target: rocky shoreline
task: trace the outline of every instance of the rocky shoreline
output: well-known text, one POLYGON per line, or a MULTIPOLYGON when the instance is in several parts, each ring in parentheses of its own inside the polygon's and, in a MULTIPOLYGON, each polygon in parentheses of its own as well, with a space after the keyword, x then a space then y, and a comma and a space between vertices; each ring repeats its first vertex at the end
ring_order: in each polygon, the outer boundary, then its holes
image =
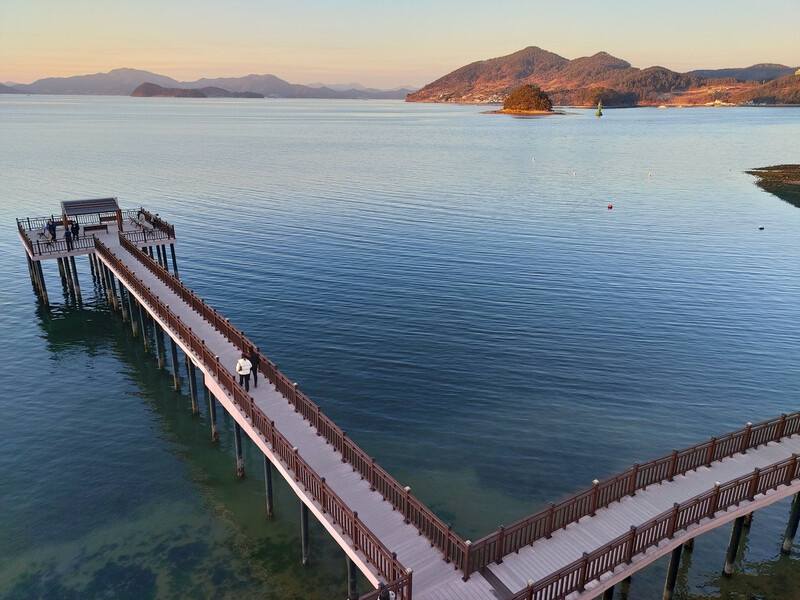
POLYGON ((796 164, 785 164, 765 167, 755 169, 745 172, 758 178, 756 184, 763 189, 800 208, 800 165, 796 164))

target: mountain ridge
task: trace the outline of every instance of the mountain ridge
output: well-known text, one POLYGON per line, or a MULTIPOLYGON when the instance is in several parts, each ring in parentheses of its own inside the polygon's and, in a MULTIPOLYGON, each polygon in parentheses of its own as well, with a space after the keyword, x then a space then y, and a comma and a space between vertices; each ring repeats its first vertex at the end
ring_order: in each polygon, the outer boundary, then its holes
POLYGON ((448 73, 406 97, 408 102, 501 103, 512 90, 522 85, 535 84, 548 93, 555 105, 594 105, 601 99, 605 106, 626 106, 671 104, 682 105, 733 103, 797 103, 796 97, 800 90, 800 80, 785 79, 782 86, 769 86, 777 79, 794 77, 795 68, 772 64, 761 64, 741 69, 710 70, 681 73, 659 66, 640 69, 603 51, 590 56, 568 59, 534 45, 505 56, 473 62, 448 73), (738 81, 736 77, 759 75, 770 81, 738 81), (705 72, 726 77, 708 77, 701 74, 705 72))
POLYGON ((169 77, 143 70, 128 68, 118 68, 105 73, 98 73, 68 77, 53 77, 40 79, 30 84, 19 84, 12 86, 6 86, 10 91, 4 91, 0 87, 0 93, 103 95, 131 95, 134 90, 142 84, 149 83, 171 90, 216 87, 236 93, 250 93, 270 97, 297 98, 334 98, 404 99, 412 90, 408 89, 390 90, 362 89, 336 90, 325 87, 315 88, 287 82, 271 74, 251 74, 243 77, 221 78, 203 78, 190 82, 181 82, 169 77))

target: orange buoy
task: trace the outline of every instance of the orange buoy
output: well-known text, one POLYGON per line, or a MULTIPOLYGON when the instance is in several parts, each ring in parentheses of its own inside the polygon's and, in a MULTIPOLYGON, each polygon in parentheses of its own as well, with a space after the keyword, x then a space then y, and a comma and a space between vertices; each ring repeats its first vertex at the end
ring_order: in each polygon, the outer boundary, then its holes
POLYGON ((613 205, 611 204, 609 204, 607 208, 609 209, 609 210, 613 208, 613 205))

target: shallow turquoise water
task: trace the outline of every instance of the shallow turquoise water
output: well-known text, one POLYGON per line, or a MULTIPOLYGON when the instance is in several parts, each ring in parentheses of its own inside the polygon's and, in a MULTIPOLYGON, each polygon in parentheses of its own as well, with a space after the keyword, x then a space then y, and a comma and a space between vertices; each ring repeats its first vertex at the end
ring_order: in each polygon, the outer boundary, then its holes
MULTIPOLYGON (((193 419, 186 398, 171 391, 171 382, 92 288, 85 259, 79 265, 86 301, 81 309, 63 299, 54 265, 46 267, 53 308, 44 312, 31 291, 13 217, 56 213, 61 199, 116 195, 124 207, 145 206, 177 225, 180 275, 197 292, 236 323, 359 443, 464 536, 473 539, 614 472, 708 437, 798 408, 800 316, 800 211, 756 188, 744 169, 796 160, 800 146, 800 109, 611 110, 600 120, 589 110, 535 120, 483 114, 475 107, 408 105, 398 102, 258 101, 0 96, 0 215, 5 226, 0 235, 0 332, 7 345, 0 367, 5 434, 0 437, 0 547, 14 549, 0 554, 0 597, 324 598, 344 593, 344 558, 320 528, 313 532, 312 567, 299 567, 298 502, 282 487, 275 519, 264 518, 260 456, 248 447, 246 481, 236 481, 229 421, 224 421, 220 448, 211 445, 205 409, 193 419)), ((800 585, 795 556, 778 558, 788 502, 758 512, 741 563, 744 575, 720 582, 728 531, 718 530, 699 539, 678 597, 795 598, 800 585)), ((660 592, 666 565, 660 563, 635 579, 630 598, 648 598, 660 592)))

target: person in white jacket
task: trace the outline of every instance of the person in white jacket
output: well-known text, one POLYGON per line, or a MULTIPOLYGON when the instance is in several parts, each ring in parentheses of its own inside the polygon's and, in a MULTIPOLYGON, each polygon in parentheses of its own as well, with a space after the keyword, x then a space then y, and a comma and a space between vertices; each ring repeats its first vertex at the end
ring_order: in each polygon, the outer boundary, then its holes
POLYGON ((236 371, 239 376, 239 384, 244 386, 249 393, 249 383, 252 364, 245 353, 243 352, 240 359, 237 362, 236 367, 236 371))

